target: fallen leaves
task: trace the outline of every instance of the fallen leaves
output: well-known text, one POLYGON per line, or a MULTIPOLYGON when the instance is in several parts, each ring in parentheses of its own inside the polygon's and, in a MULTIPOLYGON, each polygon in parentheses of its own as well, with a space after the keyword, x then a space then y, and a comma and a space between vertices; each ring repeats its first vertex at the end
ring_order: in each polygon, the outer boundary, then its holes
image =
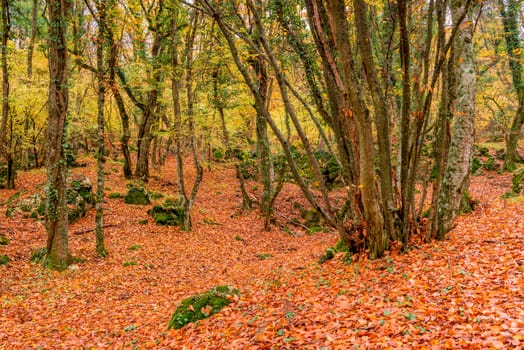
MULTIPOLYGON (((294 237, 276 228, 271 232, 264 232, 258 211, 237 215, 241 204, 233 169, 221 168, 206 175, 193 212, 193 232, 182 232, 177 228, 138 223, 149 219, 144 208, 125 205, 121 198, 106 199, 106 222, 106 240, 109 256, 102 260, 95 255, 93 232, 70 236, 72 254, 85 260, 75 264, 76 268, 58 274, 28 262, 31 249, 45 245, 44 226, 29 219, 7 219, 1 222, 11 243, 0 247, 0 253, 10 255, 10 266, 0 268, 0 348, 90 348, 264 349, 272 347, 282 349, 312 348, 343 349, 353 346, 370 349, 446 348, 454 349, 518 348, 524 346, 524 204, 504 202, 501 197, 509 178, 496 175, 496 182, 475 176, 470 193, 481 201, 480 209, 459 219, 448 240, 419 246, 406 255, 393 254, 379 261, 369 261, 362 255, 349 266, 337 258, 321 266, 315 262, 325 248, 336 243, 337 235, 321 232, 309 236, 297 229, 294 237), (168 320, 182 299, 220 284, 231 284, 241 289, 242 295, 238 301, 210 318, 177 330, 167 330, 168 320), (220 206, 216 202, 216 191, 220 191, 220 206), (222 225, 209 225, 209 217, 222 225)), ((153 190, 170 195, 176 195, 175 185, 161 186, 174 177, 174 168, 168 163, 161 176, 149 184, 153 190)), ((290 203, 301 195, 293 185, 285 186, 277 205, 289 218, 295 214, 290 203)), ((31 192, 43 179, 42 173, 20 174, 20 187, 31 192)), ((106 183, 114 191, 125 192, 125 181, 113 172, 106 183)), ((94 212, 70 227, 71 233, 92 227, 94 212)), ((93 177, 93 168, 80 169, 93 177)), ((9 193, 0 191, 1 203, 9 193)))

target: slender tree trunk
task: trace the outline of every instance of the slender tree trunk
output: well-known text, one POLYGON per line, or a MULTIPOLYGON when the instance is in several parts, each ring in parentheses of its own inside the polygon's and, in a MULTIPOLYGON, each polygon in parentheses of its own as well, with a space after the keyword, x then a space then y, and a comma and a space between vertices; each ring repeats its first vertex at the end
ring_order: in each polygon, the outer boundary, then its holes
POLYGON ((150 151, 152 139, 152 129, 158 119, 158 113, 157 109, 162 77, 163 77, 160 61, 160 57, 162 49, 163 35, 160 21, 163 11, 163 3, 161 0, 158 5, 159 7, 154 23, 149 23, 154 27, 154 36, 151 50, 152 70, 152 78, 150 90, 147 94, 146 101, 144 105, 142 120, 139 126, 137 142, 137 161, 135 171, 135 176, 143 181, 147 182, 149 177, 149 165, 150 151))
MULTIPOLYGON (((473 46, 473 38, 474 24, 472 18, 472 10, 470 9, 465 21, 460 28, 455 41, 456 54, 454 58, 455 68, 455 73, 457 77, 457 92, 453 112, 454 118, 451 135, 447 164, 442 184, 442 189, 439 194, 438 225, 436 232, 437 239, 443 239, 445 235, 452 227, 452 223, 458 214, 463 195, 468 190, 470 179, 474 137, 475 99, 476 89, 476 75, 473 46)), ((461 0, 451 0, 451 7, 452 17, 455 23, 465 9, 461 0)))
POLYGON ((132 164, 131 155, 129 147, 129 142, 131 135, 129 121, 129 116, 127 112, 123 98, 116 84, 115 78, 117 59, 117 50, 118 44, 115 43, 113 33, 109 22, 106 26, 107 41, 110 51, 108 63, 109 75, 109 79, 108 83, 114 95, 122 124, 121 146, 124 159, 123 171, 125 179, 131 179, 133 175, 132 172, 132 164))
MULTIPOLYGON (((264 218, 264 229, 268 232, 271 228, 272 207, 270 206, 273 188, 273 170, 268 132, 268 122, 263 114, 257 111, 256 118, 256 135, 257 155, 259 167, 259 173, 262 179, 262 186, 263 186, 260 203, 261 212, 264 218)), ((249 61, 258 79, 258 91, 264 105, 268 105, 269 79, 265 60, 257 54, 249 61)), ((257 40, 257 45, 262 49, 260 44, 257 40)))
POLYGON ((5 146, 5 142, 7 134, 7 128, 9 117, 9 93, 10 93, 8 64, 7 59, 7 47, 9 36, 10 27, 9 20, 9 7, 8 0, 2 0, 2 5, 1 9, 2 13, 2 21, 1 52, 2 85, 2 118, 0 126, 0 154, 6 158, 10 150, 5 146))
POLYGON ((105 179, 104 170, 106 158, 105 157, 105 148, 104 135, 105 118, 104 111, 105 105, 106 81, 104 59, 104 50, 106 41, 104 33, 106 26, 106 4, 105 0, 100 0, 97 5, 98 13, 98 39, 96 51, 97 63, 98 94, 97 101, 97 120, 98 124, 97 133, 97 141, 98 145, 97 156, 97 179, 96 210, 95 220, 96 252, 101 257, 107 256, 107 251, 104 242, 104 210, 103 206, 104 200, 104 189, 105 179))
POLYGON ((47 0, 49 15, 49 65, 50 77, 48 107, 47 153, 46 162, 47 177, 46 190, 47 250, 46 266, 52 269, 63 270, 72 262, 72 257, 69 251, 68 238, 68 220, 66 202, 66 165, 63 145, 65 140, 65 128, 68 106, 68 70, 66 32, 69 16, 69 3, 62 0, 47 0))
POLYGON ((28 45, 27 58, 27 75, 30 80, 32 78, 33 70, 33 58, 34 46, 36 38, 38 27, 38 0, 32 0, 32 23, 30 40, 28 45))

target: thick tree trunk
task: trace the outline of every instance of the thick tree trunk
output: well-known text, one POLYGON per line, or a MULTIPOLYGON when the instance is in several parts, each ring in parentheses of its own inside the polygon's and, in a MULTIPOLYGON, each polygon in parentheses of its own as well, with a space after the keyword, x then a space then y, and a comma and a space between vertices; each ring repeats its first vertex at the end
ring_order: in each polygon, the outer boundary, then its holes
MULTIPOLYGON (((454 58, 455 68, 455 74, 457 78, 457 93, 452 112, 454 117, 446 169, 442 184, 442 189, 439 195, 438 219, 436 233, 436 239, 443 239, 448 231, 452 228, 452 224, 459 212, 462 197, 469 187, 474 136, 476 77, 473 44, 473 38, 474 24, 472 18, 472 11, 470 10, 455 39, 455 54, 454 58)), ((455 23, 465 10, 463 3, 459 0, 451 0, 451 12, 455 23)))
POLYGON ((504 36, 506 44, 506 49, 513 82, 513 86, 516 91, 519 105, 515 116, 512 121, 508 136, 506 139, 506 153, 503 166, 503 169, 511 171, 515 169, 515 163, 521 160, 517 152, 517 148, 520 135, 524 121, 524 84, 522 76, 522 59, 520 35, 519 24, 518 20, 522 13, 521 1, 515 0, 507 0, 505 5, 504 0, 499 0, 498 5, 503 20, 504 30, 504 36))
POLYGON ((68 238, 68 220, 66 202, 66 165, 63 145, 65 134, 65 128, 68 106, 68 73, 66 32, 69 15, 68 3, 60 0, 47 0, 49 12, 49 65, 50 77, 48 107, 48 119, 46 163, 47 176, 46 191, 47 245, 47 251, 46 266, 52 269, 63 270, 72 262, 72 257, 69 251, 68 238))

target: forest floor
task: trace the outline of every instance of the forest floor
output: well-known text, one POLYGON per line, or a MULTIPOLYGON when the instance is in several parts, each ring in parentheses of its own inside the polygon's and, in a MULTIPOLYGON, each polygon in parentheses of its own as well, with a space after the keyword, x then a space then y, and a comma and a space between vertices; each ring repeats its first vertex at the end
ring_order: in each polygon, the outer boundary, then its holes
MULTIPOLYGON (((193 213, 194 226, 192 232, 181 232, 178 228, 156 226, 146 212, 151 207, 126 205, 122 198, 106 200, 105 233, 108 258, 96 257, 93 232, 84 232, 94 227, 94 210, 70 227, 70 248, 78 263, 64 272, 53 272, 28 261, 32 250, 45 246, 46 235, 43 223, 29 218, 6 218, 1 206, 0 232, 8 236, 10 243, 0 247, 0 253, 10 256, 10 265, 0 267, 0 349, 147 349, 386 349, 413 348, 522 349, 524 345, 524 201, 503 199, 501 195, 510 188, 510 175, 491 174, 472 177, 471 196, 480 202, 476 210, 459 218, 456 226, 445 241, 417 244, 405 256, 394 250, 380 260, 370 261, 361 255, 352 265, 344 263, 340 255, 322 265, 316 262, 327 247, 335 244, 338 238, 334 233, 320 232, 310 235, 288 224, 293 234, 277 225, 271 232, 264 232, 259 211, 240 213, 241 197, 233 168, 213 164, 213 170, 206 173, 193 213), (178 330, 167 330, 168 321, 181 300, 216 285, 232 285, 242 292, 240 299, 212 317, 178 330)), ((277 203, 277 220, 282 223, 298 215, 292 203, 302 197, 294 185, 286 185, 277 203)), ((176 195, 174 166, 170 163, 148 183, 148 189, 168 195, 176 195)), ((32 192, 46 180, 43 169, 18 174, 17 189, 32 192)), ((127 181, 122 178, 119 163, 108 163, 107 192, 125 193, 127 181)), ((74 168, 73 173, 84 173, 95 180, 94 166, 91 162, 87 168, 74 168)), ((16 192, 0 190, 0 204, 16 192)), ((248 188, 254 192, 256 185, 251 182, 248 188)))

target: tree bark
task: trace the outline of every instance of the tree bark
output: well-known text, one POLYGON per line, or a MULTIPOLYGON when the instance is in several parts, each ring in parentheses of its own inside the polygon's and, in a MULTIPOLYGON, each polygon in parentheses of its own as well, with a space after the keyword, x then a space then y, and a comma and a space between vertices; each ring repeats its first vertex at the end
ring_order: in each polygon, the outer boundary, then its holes
POLYGON ((97 178, 96 209, 95 221, 96 251, 101 258, 107 256, 107 251, 104 242, 104 207, 103 209, 105 178, 104 171, 106 159, 105 154, 104 129, 105 117, 104 113, 105 105, 106 81, 104 58, 104 49, 106 45, 106 41, 104 33, 106 28, 106 0, 100 0, 97 4, 98 16, 98 38, 96 50, 97 66, 98 93, 97 100, 97 121, 98 125, 97 132, 97 141, 98 145, 97 156, 97 178))
POLYGON ((522 59, 521 46, 519 24, 518 20, 522 13, 521 5, 521 1, 517 0, 506 0, 507 6, 503 0, 499 0, 498 4, 503 21, 504 29, 504 36, 506 44, 506 49, 513 82, 513 86, 517 94, 518 102, 518 106, 516 114, 513 119, 510 127, 509 134, 506 139, 506 152, 503 167, 503 169, 511 171, 515 169, 515 163, 522 160, 517 152, 517 148, 520 135, 524 121, 524 84, 522 76, 522 59))
POLYGON ((38 0, 32 0, 32 23, 30 40, 28 45, 27 56, 27 69, 26 73, 29 79, 33 78, 32 77, 33 71, 33 58, 34 46, 38 29, 38 0))
MULTIPOLYGON (((452 228, 452 224, 459 212, 461 201, 464 194, 468 189, 471 175, 471 164, 473 152, 476 84, 476 70, 474 58, 473 41, 474 22, 471 9, 469 9, 466 20, 461 26, 455 39, 455 52, 454 61, 457 80, 457 92, 452 111, 454 117, 446 169, 442 184, 442 189, 439 196, 438 220, 436 234, 436 239, 444 239, 446 233, 452 228)), ((452 20, 456 23, 461 14, 467 9, 461 0, 451 0, 451 7, 452 20)))
POLYGON ((68 220, 66 202, 66 164, 63 145, 65 140, 65 129, 68 107, 68 78, 69 74, 66 35, 67 26, 69 18, 69 2, 61 0, 47 0, 49 15, 49 64, 50 78, 48 104, 48 119, 46 168, 47 172, 46 193, 47 247, 46 266, 51 269, 64 270, 72 261, 72 257, 69 251, 68 238, 68 220))

